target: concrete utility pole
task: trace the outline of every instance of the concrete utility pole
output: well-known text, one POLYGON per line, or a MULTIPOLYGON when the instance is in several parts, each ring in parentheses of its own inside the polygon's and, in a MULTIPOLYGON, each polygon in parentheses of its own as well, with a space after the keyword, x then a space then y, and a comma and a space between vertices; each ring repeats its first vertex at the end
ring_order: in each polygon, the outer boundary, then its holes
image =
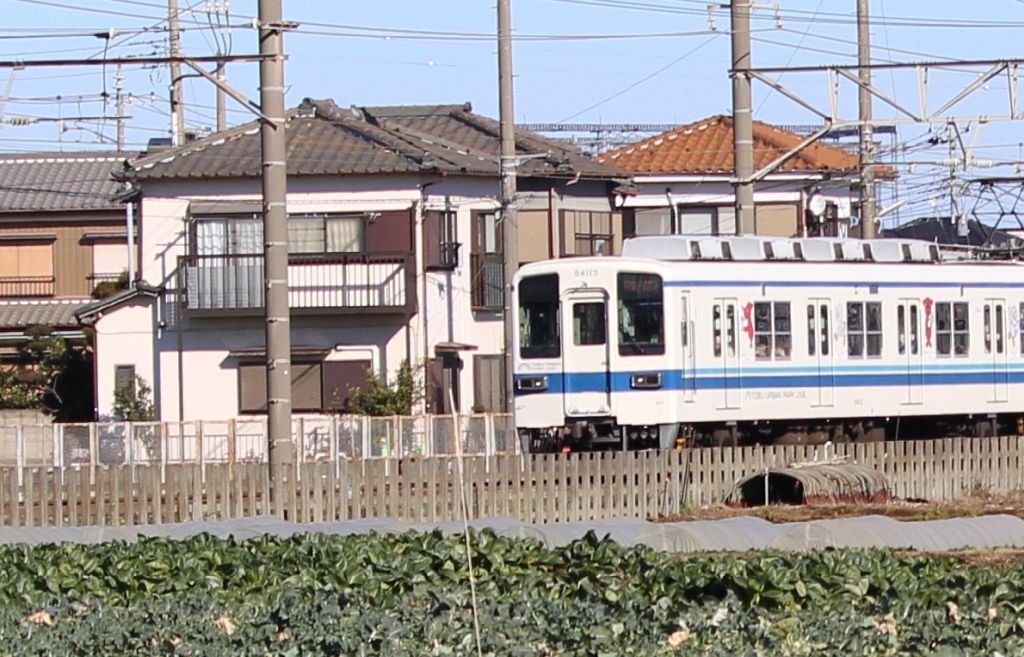
MULTIPOLYGON (((181 66, 177 61, 172 61, 170 65, 171 76, 170 85, 170 93, 172 124, 171 140, 174 147, 184 143, 185 135, 184 107, 183 102, 181 66)), ((178 0, 168 0, 169 50, 170 57, 177 58, 181 56, 180 45, 180 34, 178 0)))
POLYGON ((126 146, 124 102, 123 87, 124 78, 122 72, 122 66, 117 64, 115 79, 116 124, 116 144, 118 152, 124 152, 126 146))
POLYGON ((859 118, 861 122, 859 137, 860 174, 861 178, 860 204, 861 238, 872 239, 877 236, 874 166, 874 149, 872 125, 872 93, 868 88, 872 82, 871 64, 869 9, 869 0, 857 0, 858 53, 859 77, 862 84, 859 89, 859 118))
POLYGON ((294 463, 294 448, 291 435, 290 315, 287 278, 288 262, 288 247, 286 201, 287 186, 286 171, 286 124, 284 102, 284 79, 283 30, 281 0, 259 0, 258 11, 260 54, 265 57, 260 63, 260 109, 267 118, 261 122, 265 308, 268 426, 271 475, 281 466, 294 463))
MULTIPOLYGON (((225 130, 227 126, 226 121, 226 94, 222 86, 218 86, 216 93, 216 128, 217 132, 225 130)), ((217 64, 215 71, 215 77, 219 82, 224 83, 226 79, 226 63, 222 61, 217 64)))
POLYGON ((756 231, 753 183, 751 179, 754 170, 751 78, 747 72, 751 65, 751 43, 750 24, 751 0, 732 0, 730 4, 731 13, 732 81, 735 177, 734 184, 737 233, 741 235, 754 235, 756 231))
POLYGON ((500 195, 503 248, 503 278, 504 288, 505 396, 506 410, 511 413, 514 409, 514 391, 513 352, 516 347, 513 341, 515 320, 513 313, 513 296, 512 279, 518 267, 518 237, 516 200, 518 163, 516 154, 513 93, 513 77, 510 0, 498 0, 498 37, 500 137, 501 141, 500 171, 501 183, 500 195))

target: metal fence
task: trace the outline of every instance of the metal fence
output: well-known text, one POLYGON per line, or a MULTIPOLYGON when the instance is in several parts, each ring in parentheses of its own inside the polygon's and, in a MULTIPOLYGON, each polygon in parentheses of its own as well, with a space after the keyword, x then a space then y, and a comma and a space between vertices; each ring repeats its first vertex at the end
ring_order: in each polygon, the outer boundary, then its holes
MULTIPOLYGON (((252 416, 219 421, 66 423, 46 425, 0 426, 0 466, 33 467, 53 467, 266 462, 269 458, 266 416, 252 416)), ((342 462, 355 459, 394 458, 453 455, 458 454, 453 417, 431 415, 380 417, 341 415, 304 415, 293 417, 292 436, 299 462, 342 462)), ((509 413, 459 416, 461 451, 468 455, 487 455, 519 453, 520 445, 509 413)))

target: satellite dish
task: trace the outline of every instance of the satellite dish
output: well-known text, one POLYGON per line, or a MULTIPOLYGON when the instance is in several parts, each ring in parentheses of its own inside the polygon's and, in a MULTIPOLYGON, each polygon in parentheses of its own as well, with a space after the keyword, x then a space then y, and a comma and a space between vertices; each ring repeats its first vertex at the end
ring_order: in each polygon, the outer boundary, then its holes
POLYGON ((810 196, 808 205, 812 214, 818 217, 822 216, 826 208, 826 200, 821 194, 815 194, 810 196))

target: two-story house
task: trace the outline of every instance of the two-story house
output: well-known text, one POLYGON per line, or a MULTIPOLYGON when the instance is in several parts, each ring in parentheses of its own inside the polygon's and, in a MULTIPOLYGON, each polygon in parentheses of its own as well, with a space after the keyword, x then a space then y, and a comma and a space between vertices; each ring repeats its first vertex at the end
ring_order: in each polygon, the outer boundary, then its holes
MULTIPOLYGON (((633 187, 617 195, 615 206, 625 211, 625 235, 692 234, 724 235, 736 234, 735 194, 731 181, 734 176, 733 128, 731 116, 714 116, 602 154, 597 161, 624 169, 633 174, 633 187)), ((837 146, 819 141, 799 151, 754 185, 755 229, 757 235, 785 237, 836 233, 849 226, 857 191, 851 187, 858 182, 858 156, 837 146)), ((799 145, 805 139, 798 134, 755 120, 753 127, 755 171, 763 168, 799 145)), ((890 176, 892 172, 886 167, 879 175, 890 176)))
MULTIPOLYGON (((430 410, 445 411, 449 385, 462 411, 502 409, 502 233, 498 209, 499 124, 460 105, 341 108, 328 100, 307 100, 287 113, 289 292, 291 311, 293 409, 297 412, 345 411, 350 387, 363 384, 369 371, 393 373, 403 360, 426 368, 430 410)), ((161 419, 219 419, 266 409, 263 313, 263 228, 261 218, 259 124, 252 122, 176 148, 148 153, 132 162, 122 175, 139 193, 140 284, 135 290, 94 305, 80 314, 81 321, 94 325, 99 415, 109 414, 115 387, 139 375, 151 386, 161 419)), ((619 169, 591 161, 569 146, 528 133, 518 133, 516 146, 523 159, 519 172, 519 255, 522 262, 563 255, 618 252, 622 238, 622 218, 611 205, 612 189, 624 175, 619 169)))

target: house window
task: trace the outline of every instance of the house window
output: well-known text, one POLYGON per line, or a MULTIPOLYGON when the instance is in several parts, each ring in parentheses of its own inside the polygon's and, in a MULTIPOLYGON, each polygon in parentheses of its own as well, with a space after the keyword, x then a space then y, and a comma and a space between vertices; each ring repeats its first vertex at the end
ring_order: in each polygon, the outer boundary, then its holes
POLYGON ((964 302, 951 303, 947 302, 940 302, 935 304, 936 350, 938 356, 947 356, 966 357, 969 353, 969 334, 968 303, 964 302))
POLYGON ((288 215, 288 232, 289 252, 293 254, 300 253, 357 253, 365 250, 366 216, 361 214, 354 215, 288 215))
POLYGON ((135 393, 136 377, 135 365, 115 365, 114 386, 115 399, 123 396, 134 397, 135 393))
POLYGON ((452 211, 427 211, 424 216, 424 232, 425 268, 430 269, 453 269, 458 266, 458 254, 459 246, 456 235, 456 213, 452 211))
POLYGON ((9 297, 46 297, 55 295, 55 287, 53 253, 53 236, 43 240, 29 238, 0 242, 0 296, 9 297))
POLYGON ((194 253, 199 256, 222 255, 255 255, 263 253, 263 221, 257 217, 220 217, 196 219, 194 229, 194 253))
MULTIPOLYGON (((365 251, 366 216, 362 214, 350 215, 289 215, 287 222, 289 253, 294 254, 323 253, 351 253, 365 251)), ((195 225, 195 255, 258 255, 264 252, 263 223, 259 217, 234 217, 230 218, 197 218, 195 225)))
POLYGON ((881 355, 882 336, 881 331, 881 304, 877 302, 847 302, 847 322, 848 356, 853 357, 876 357, 881 355))
POLYGON ((506 411, 505 395, 504 355, 473 355, 474 404, 472 408, 473 412, 502 412, 506 411))
POLYGON ((472 217, 471 266, 471 297, 473 309, 491 311, 500 310, 504 305, 503 243, 500 223, 496 212, 473 212, 472 217))
POLYGON ((791 355, 791 337, 790 302, 755 302, 754 307, 754 321, 755 355, 758 360, 788 360, 791 355))
POLYGON ((689 235, 728 235, 735 234, 735 210, 727 206, 677 206, 669 207, 636 209, 626 219, 624 225, 625 236, 660 235, 678 234, 689 235))
MULTIPOLYGON (((323 377, 323 362, 297 362, 293 361, 291 367, 291 379, 292 409, 297 412, 318 412, 324 410, 323 377)), ((262 362, 251 361, 239 363, 239 410, 243 413, 267 413, 266 376, 266 365, 262 362)))
POLYGON ((563 255, 591 256, 596 255, 611 255, 613 251, 613 241, 612 214, 607 212, 598 212, 561 210, 562 222, 566 229, 563 233, 572 237, 573 250, 564 249, 563 255))

